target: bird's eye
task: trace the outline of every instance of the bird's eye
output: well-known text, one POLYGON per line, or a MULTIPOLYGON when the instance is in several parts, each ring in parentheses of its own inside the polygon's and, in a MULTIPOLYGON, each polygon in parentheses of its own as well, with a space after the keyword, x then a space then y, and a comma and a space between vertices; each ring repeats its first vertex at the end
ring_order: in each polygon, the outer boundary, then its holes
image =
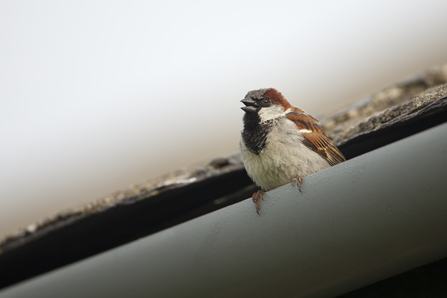
POLYGON ((270 99, 266 97, 262 97, 262 98, 257 99, 257 104, 261 107, 268 107, 272 104, 271 103, 270 99))

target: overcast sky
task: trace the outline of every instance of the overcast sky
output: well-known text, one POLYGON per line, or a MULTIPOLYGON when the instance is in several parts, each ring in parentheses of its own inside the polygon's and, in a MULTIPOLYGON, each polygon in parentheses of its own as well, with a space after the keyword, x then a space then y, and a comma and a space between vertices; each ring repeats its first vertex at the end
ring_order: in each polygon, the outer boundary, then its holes
POLYGON ((211 157, 229 154, 237 150, 242 114, 240 101, 249 90, 270 87, 276 87, 294 104, 320 118, 379 89, 434 65, 447 62, 447 1, 192 1, 0 1, 0 236, 60 210, 88 202, 178 168, 207 162, 211 157))

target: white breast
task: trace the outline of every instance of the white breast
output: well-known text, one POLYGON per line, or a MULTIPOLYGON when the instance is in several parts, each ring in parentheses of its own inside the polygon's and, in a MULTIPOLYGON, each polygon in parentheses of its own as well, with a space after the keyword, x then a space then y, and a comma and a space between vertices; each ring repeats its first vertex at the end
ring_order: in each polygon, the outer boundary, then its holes
POLYGON ((241 137, 240 144, 240 149, 243 161, 248 174, 256 184, 266 190, 270 190, 289 183, 293 178, 310 175, 323 169, 330 167, 328 162, 309 148, 302 144, 303 136, 293 122, 284 117, 280 117, 276 122, 268 136, 265 148, 257 155, 249 151, 241 137))

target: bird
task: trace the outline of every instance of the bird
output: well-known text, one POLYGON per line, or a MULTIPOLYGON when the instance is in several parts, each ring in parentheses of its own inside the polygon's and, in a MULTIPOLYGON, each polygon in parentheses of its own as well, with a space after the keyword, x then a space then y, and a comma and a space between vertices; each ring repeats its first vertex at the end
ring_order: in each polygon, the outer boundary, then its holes
POLYGON ((291 105, 279 91, 273 88, 267 88, 249 91, 241 102, 245 105, 241 109, 245 112, 243 118, 243 127, 240 138, 239 147, 243 163, 248 175, 261 189, 253 194, 252 198, 258 214, 260 209, 259 200, 263 198, 265 192, 289 183, 296 184, 301 192, 301 183, 304 177, 340 163, 346 160, 344 156, 323 131, 318 124, 318 120, 301 109, 291 105))

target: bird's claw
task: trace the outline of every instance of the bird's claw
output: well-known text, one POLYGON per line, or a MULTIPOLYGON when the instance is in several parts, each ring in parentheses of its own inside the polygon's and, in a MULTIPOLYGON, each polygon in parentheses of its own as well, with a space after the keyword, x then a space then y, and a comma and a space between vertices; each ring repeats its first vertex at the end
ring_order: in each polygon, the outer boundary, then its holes
POLYGON ((301 189, 301 183, 304 177, 305 176, 298 176, 298 177, 291 179, 291 184, 293 185, 296 181, 299 191, 302 192, 301 189))
POLYGON ((265 192, 264 190, 260 190, 253 194, 252 199, 256 206, 256 212, 260 215, 259 211, 260 209, 259 203, 259 199, 265 200, 263 198, 263 196, 265 192))

